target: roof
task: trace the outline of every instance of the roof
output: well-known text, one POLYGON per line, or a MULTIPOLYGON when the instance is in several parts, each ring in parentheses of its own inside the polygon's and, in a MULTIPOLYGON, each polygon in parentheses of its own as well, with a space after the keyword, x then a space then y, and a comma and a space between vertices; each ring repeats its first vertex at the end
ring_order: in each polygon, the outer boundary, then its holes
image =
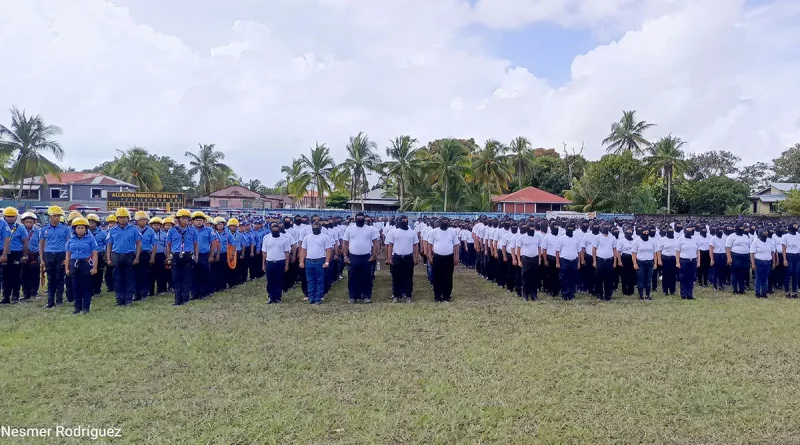
POLYGON ((262 198, 262 195, 256 192, 250 190, 242 186, 236 185, 232 185, 215 191, 210 194, 209 197, 214 198, 235 198, 254 199, 258 199, 262 198))
POLYGON ((492 203, 510 203, 531 203, 554 204, 569 204, 573 202, 566 199, 534 187, 527 187, 515 192, 509 194, 492 198, 492 203))
POLYGON ((786 194, 767 194, 763 195, 755 195, 747 197, 752 200, 759 200, 765 203, 772 203, 782 201, 786 199, 786 194))
POLYGON ((383 188, 377 188, 357 197, 354 198, 348 202, 354 204, 360 204, 363 199, 364 204, 381 205, 397 205, 399 202, 397 198, 388 193, 383 188))
POLYGON ((35 176, 31 178, 27 178, 23 180, 23 184, 36 184, 61 185, 94 185, 117 186, 121 186, 133 188, 138 188, 138 186, 123 181, 100 173, 61 172, 59 175, 52 174, 48 174, 44 176, 35 176))
POLYGON ((781 191, 786 192, 793 189, 800 189, 800 183, 780 183, 774 182, 776 183, 770 183, 771 186, 781 191))

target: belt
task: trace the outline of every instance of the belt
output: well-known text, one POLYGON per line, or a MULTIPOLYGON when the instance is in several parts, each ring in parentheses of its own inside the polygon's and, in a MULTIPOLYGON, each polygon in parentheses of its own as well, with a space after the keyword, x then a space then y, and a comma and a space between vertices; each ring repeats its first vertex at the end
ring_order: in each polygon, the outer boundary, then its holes
POLYGON ((393 254, 393 258, 394 257, 404 258, 413 257, 413 254, 399 255, 401 254, 393 254))
POLYGON ((267 260, 267 263, 285 263, 285 259, 281 260, 267 260))

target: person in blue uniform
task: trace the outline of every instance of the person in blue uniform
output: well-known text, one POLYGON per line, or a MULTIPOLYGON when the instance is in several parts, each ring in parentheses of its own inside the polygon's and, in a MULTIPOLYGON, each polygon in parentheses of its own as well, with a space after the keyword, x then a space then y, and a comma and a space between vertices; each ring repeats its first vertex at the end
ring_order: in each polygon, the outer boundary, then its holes
POLYGON ((41 261, 41 267, 47 273, 48 300, 46 308, 52 308, 63 303, 65 275, 66 244, 71 235, 71 229, 60 221, 64 215, 64 210, 57 206, 51 206, 48 210, 49 223, 44 226, 40 232, 39 249, 41 261))
POLYGON ((238 221, 234 218, 231 218, 228 222, 228 227, 231 233, 233 239, 232 243, 236 250, 237 260, 236 266, 231 275, 232 278, 231 287, 236 287, 244 283, 246 279, 246 274, 247 270, 245 260, 245 254, 246 246, 249 247, 249 240, 246 241, 243 227, 239 225, 238 221))
POLYGON ((0 218, 0 283, 2 283, 4 275, 3 273, 4 269, 4 265, 8 259, 8 253, 10 246, 11 233, 10 229, 8 225, 3 218, 0 218))
POLYGON ((262 256, 261 254, 263 241, 265 236, 269 235, 269 230, 264 228, 264 220, 260 217, 256 217, 253 222, 253 227, 251 231, 251 235, 253 244, 253 255, 251 263, 251 278, 261 278, 266 273, 262 271, 262 256))
POLYGON ((153 278, 151 272, 152 266, 155 262, 156 235, 154 230, 149 225, 149 215, 143 211, 137 211, 135 214, 136 227, 141 236, 141 245, 140 260, 135 269, 136 279, 135 277, 136 287, 133 301, 147 300, 145 299, 151 295, 153 278))
POLYGON ((8 251, 5 263, 2 267, 5 268, 2 281, 3 285, 2 300, 0 300, 0 304, 18 303, 20 296, 20 289, 21 267, 24 257, 27 256, 28 247, 28 235, 26 227, 17 220, 19 215, 17 209, 13 207, 8 207, 3 210, 3 216, 11 235, 8 242, 8 251))
MULTIPOLYGON (((167 292, 173 292, 174 290, 172 283, 172 276, 171 265, 168 264, 166 260, 170 255, 169 250, 165 250, 166 255, 165 260, 165 274, 166 286, 167 292)), ((175 225, 175 221, 173 216, 169 216, 164 218, 162 222, 162 231, 167 238, 167 241, 164 243, 168 242, 169 236, 168 237, 169 232, 175 225)))
POLYGON ((148 223, 153 230, 155 235, 155 254, 154 261, 151 267, 151 285, 149 295, 158 295, 167 292, 167 271, 165 267, 166 263, 166 254, 167 232, 162 229, 162 219, 158 217, 152 217, 148 223))
POLYGON ((241 224, 240 229, 244 236, 243 241, 242 252, 244 256, 244 267, 242 271, 242 282, 245 283, 254 277, 250 274, 253 255, 254 253, 254 247, 253 238, 251 232, 251 224, 249 220, 246 220, 241 224))
POLYGON ((117 224, 109 231, 106 250, 106 261, 114 266, 114 287, 117 306, 127 306, 132 304, 136 288, 136 277, 135 268, 139 263, 142 243, 140 231, 134 226, 129 224, 130 216, 129 210, 125 208, 118 208, 115 213, 117 224))
POLYGON ((210 286, 210 256, 214 239, 213 230, 205 225, 206 221, 205 214, 199 211, 192 213, 192 222, 196 235, 198 246, 198 252, 197 261, 194 267, 192 285, 192 293, 191 300, 204 299, 212 293, 210 286))
POLYGON ((84 217, 78 217, 72 220, 72 229, 74 233, 67 243, 65 267, 65 272, 73 284, 74 308, 73 314, 89 313, 92 298, 93 276, 97 274, 98 254, 99 248, 95 237, 89 231, 89 223, 84 217))
POLYGON ((224 218, 220 217, 214 218, 215 238, 216 245, 215 249, 213 266, 214 270, 214 289, 218 292, 223 291, 227 288, 231 281, 231 270, 228 265, 227 260, 227 252, 228 244, 233 242, 233 238, 230 232, 226 228, 226 222, 224 218))
POLYGON ((31 212, 27 212, 21 215, 21 220, 28 233, 28 249, 27 254, 23 259, 21 266, 21 279, 22 295, 21 300, 29 300, 37 297, 40 283, 39 264, 39 253, 38 249, 39 241, 39 230, 35 225, 37 221, 37 217, 31 212))
POLYGON ((98 248, 101 253, 98 258, 97 269, 98 272, 92 276, 92 292, 93 296, 99 296, 102 290, 102 282, 106 266, 105 257, 102 253, 106 251, 106 239, 107 233, 99 227, 100 223, 100 219, 98 215, 92 213, 87 215, 86 218, 89 224, 89 234, 95 237, 95 241, 97 242, 98 248))
POLYGON ((168 232, 167 249, 169 256, 166 262, 171 266, 175 295, 175 301, 173 305, 177 306, 184 305, 189 301, 193 275, 193 270, 199 254, 197 239, 197 230, 189 225, 191 213, 185 209, 181 209, 176 213, 177 225, 168 232))

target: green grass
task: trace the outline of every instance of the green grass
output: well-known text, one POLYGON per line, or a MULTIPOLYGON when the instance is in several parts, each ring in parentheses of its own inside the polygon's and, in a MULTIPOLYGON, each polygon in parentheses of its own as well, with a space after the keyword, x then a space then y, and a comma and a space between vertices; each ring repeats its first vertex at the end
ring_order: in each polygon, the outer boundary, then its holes
POLYGON ((72 316, 68 306, 51 312, 41 309, 42 300, 0 309, 0 424, 19 426, 120 426, 126 443, 445 443, 712 443, 800 443, 800 350, 797 339, 800 303, 776 297, 765 300, 701 291, 694 302, 660 296, 647 303, 628 298, 600 304, 583 295, 570 304, 548 297, 537 303, 524 303, 464 270, 457 272, 453 305, 435 305, 423 276, 417 275, 417 302, 411 305, 388 303, 389 278, 382 270, 376 280, 376 304, 346 305, 346 282, 337 283, 325 306, 306 306, 296 290, 279 306, 266 306, 262 281, 182 308, 170 307, 171 297, 157 297, 131 308, 116 309, 109 294, 96 299, 90 316, 72 316))

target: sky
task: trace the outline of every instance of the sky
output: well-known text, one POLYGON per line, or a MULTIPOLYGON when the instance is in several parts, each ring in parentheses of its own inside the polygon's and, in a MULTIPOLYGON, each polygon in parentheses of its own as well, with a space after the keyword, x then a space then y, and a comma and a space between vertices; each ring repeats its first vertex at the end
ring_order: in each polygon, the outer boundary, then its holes
MULTIPOLYGON (((509 140, 526 135, 535 147, 582 147, 587 158, 596 159, 605 152, 600 143, 623 110, 637 110, 638 118, 659 125, 646 135, 651 141, 671 133, 686 140, 686 151, 730 150, 746 164, 773 159, 800 137, 800 0, 225 0, 0 0, 0 53, 5 61, 0 69, 0 108, 16 106, 63 128, 64 167, 90 168, 112 158, 116 150, 138 145, 185 163, 185 151, 213 142, 239 176, 271 185, 280 178, 279 169, 318 142, 328 145, 336 162, 344 161, 347 139, 362 130, 377 143, 381 155, 391 139, 408 133, 423 143, 445 137, 509 140)), ((0 122, 9 125, 11 115, 0 110, 0 122)))

